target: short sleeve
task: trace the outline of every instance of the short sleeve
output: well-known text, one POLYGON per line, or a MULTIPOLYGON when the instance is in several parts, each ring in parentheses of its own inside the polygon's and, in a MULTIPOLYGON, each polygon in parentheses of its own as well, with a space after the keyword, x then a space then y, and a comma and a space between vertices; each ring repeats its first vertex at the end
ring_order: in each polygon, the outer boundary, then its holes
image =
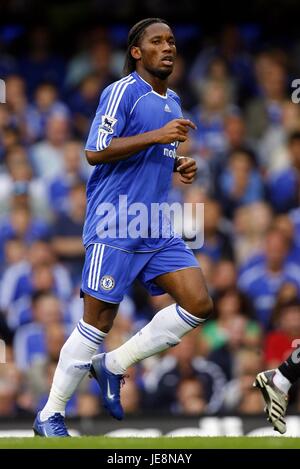
POLYGON ((130 104, 130 93, 127 88, 136 80, 129 77, 107 87, 103 92, 101 96, 97 111, 92 123, 88 137, 85 149, 91 151, 101 151, 108 147, 112 139, 116 137, 120 137, 125 128, 130 104))
POLYGON ((178 105, 180 109, 181 116, 183 117, 182 112, 181 104, 181 100, 179 96, 174 91, 170 89, 168 89, 168 96, 175 101, 178 105))

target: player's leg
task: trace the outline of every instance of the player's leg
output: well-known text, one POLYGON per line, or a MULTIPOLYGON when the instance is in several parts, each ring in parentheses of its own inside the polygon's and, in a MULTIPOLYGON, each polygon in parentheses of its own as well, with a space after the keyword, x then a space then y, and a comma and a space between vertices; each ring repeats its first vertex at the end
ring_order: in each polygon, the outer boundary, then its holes
POLYGON ((117 349, 107 354, 106 361, 108 368, 113 372, 119 374, 124 374, 127 368, 133 364, 152 355, 163 351, 170 347, 178 344, 183 336, 201 324, 210 314, 212 310, 212 301, 208 293, 202 273, 199 267, 197 268, 189 268, 168 273, 160 276, 155 279, 156 284, 164 291, 170 294, 177 302, 159 311, 148 324, 128 341, 117 349))
POLYGON ((254 386, 259 388, 266 403, 265 410, 268 416, 268 420, 272 423, 275 430, 282 434, 286 432, 286 424, 284 419, 288 403, 288 393, 290 388, 300 377, 300 348, 297 348, 288 358, 285 362, 284 362, 276 369, 264 371, 258 374, 255 381, 254 386))
POLYGON ((84 312, 83 316, 61 349, 59 361, 54 376, 52 385, 47 403, 35 420, 34 427, 35 433, 44 436, 68 436, 64 423, 65 408, 68 401, 84 377, 90 370, 92 356, 96 353, 101 343, 112 326, 118 308, 119 290, 113 291, 110 277, 104 275, 105 285, 100 274, 101 270, 104 274, 111 261, 112 252, 105 256, 100 244, 91 246, 87 251, 83 274, 82 288, 84 292, 84 312), (106 290, 100 288, 101 283, 105 286, 106 290))
MULTIPOLYGON (((209 296, 201 270, 197 261, 191 253, 182 242, 177 241, 172 248, 157 252, 152 257, 139 277, 147 287, 155 281, 156 287, 155 293, 158 294, 157 285, 160 293, 168 292, 174 298, 177 303, 160 310, 146 326, 121 346, 109 353, 93 357, 93 361, 98 365, 99 375, 111 374, 107 379, 106 390, 111 376, 122 377, 128 367, 146 358, 178 344, 184 335, 202 323, 210 315, 212 308, 212 301, 209 296), (169 269, 169 273, 160 273, 169 269)), ((118 405, 118 414, 113 410, 115 393, 109 392, 112 398, 107 401, 111 408, 110 413, 117 418, 122 418, 123 412, 119 402, 118 405)))
POLYGON ((59 359, 53 380, 48 400, 45 406, 38 415, 34 424, 34 429, 35 433, 41 436, 68 436, 64 421, 66 404, 73 394, 84 377, 89 373, 92 356, 95 355, 101 343, 104 339, 111 327, 114 318, 117 312, 118 305, 113 304, 109 304, 85 294, 84 297, 84 315, 75 328, 65 343, 61 350, 59 359))
POLYGON ((167 273, 157 277, 154 282, 162 289, 171 295, 179 306, 191 315, 195 321, 194 317, 198 318, 201 322, 209 317, 212 311, 213 305, 212 300, 209 294, 203 274, 199 265, 197 268, 187 268, 172 272, 167 273))

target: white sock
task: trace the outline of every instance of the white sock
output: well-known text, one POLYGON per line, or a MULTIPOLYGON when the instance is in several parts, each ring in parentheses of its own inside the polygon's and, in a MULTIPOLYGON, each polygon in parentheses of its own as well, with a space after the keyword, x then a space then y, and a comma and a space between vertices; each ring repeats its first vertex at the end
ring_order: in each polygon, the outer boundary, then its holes
POLYGON ((205 320, 195 317, 176 304, 173 304, 159 311, 147 325, 121 346, 114 350, 106 354, 105 363, 108 370, 115 374, 124 374, 126 370, 129 366, 155 354, 163 351, 178 344, 183 336, 205 320))
POLYGON ((283 392, 283 393, 288 394, 288 392, 292 384, 279 370, 280 369, 276 369, 276 372, 273 378, 273 381, 277 388, 283 392))
POLYGON ((52 415, 58 412, 65 416, 65 410, 66 404, 74 392, 81 381, 88 372, 92 357, 97 351, 99 346, 107 334, 100 331, 96 328, 90 325, 81 319, 76 327, 61 349, 59 361, 54 376, 53 381, 48 400, 40 415, 42 421, 46 420, 52 415))

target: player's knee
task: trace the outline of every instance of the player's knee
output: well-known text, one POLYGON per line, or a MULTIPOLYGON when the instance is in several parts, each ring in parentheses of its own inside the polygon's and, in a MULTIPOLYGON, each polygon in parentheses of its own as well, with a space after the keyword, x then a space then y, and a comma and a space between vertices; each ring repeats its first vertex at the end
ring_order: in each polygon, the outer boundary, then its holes
POLYGON ((111 310, 104 310, 97 312, 93 311, 92 313, 86 310, 83 316, 84 321, 96 328, 100 331, 104 333, 108 333, 111 329, 112 328, 115 316, 115 312, 111 310))
POLYGON ((200 297, 196 300, 194 302, 191 309, 189 311, 190 313, 199 318, 203 319, 207 319, 211 314, 213 310, 213 301, 211 297, 207 294, 207 295, 200 297))
POLYGON ((100 317, 96 323, 95 327, 99 330, 105 333, 108 333, 111 329, 113 325, 114 317, 100 317))

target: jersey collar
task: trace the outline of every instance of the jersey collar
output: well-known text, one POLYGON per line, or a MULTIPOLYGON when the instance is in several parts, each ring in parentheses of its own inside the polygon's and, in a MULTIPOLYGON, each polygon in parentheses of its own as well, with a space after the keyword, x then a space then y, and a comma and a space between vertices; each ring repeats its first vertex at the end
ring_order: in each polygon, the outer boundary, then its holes
POLYGON ((162 95, 153 90, 152 86, 145 80, 135 71, 131 74, 133 75, 138 79, 143 82, 143 83, 147 85, 148 89, 154 94, 163 99, 167 99, 168 97, 168 88, 165 95, 162 95))

